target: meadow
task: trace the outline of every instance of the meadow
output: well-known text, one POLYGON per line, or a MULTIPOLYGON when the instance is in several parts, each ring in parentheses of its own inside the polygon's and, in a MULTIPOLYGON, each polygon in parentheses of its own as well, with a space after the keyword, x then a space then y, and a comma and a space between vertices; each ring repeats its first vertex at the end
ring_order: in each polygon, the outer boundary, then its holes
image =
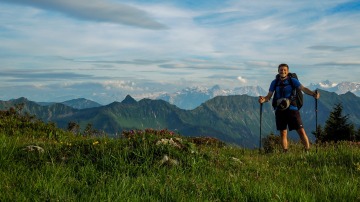
POLYGON ((43 123, 28 115, 24 116, 12 111, 1 111, 0 125, 0 201, 360 201, 360 145, 352 142, 343 142, 319 145, 313 145, 310 153, 305 153, 299 143, 292 143, 288 153, 282 153, 276 148, 269 152, 247 149, 225 144, 211 137, 184 137, 171 131, 150 129, 124 132, 120 138, 113 138, 71 133, 57 128, 52 123, 43 123))

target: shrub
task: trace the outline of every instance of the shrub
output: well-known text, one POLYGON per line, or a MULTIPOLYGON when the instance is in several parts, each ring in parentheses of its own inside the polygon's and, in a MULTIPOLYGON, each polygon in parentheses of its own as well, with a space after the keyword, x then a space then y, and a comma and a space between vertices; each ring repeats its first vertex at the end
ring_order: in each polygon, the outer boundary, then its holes
POLYGON ((263 146, 265 153, 272 153, 276 151, 280 151, 281 149, 280 140, 281 142, 281 137, 279 136, 277 136, 272 133, 266 137, 262 139, 263 142, 263 146))

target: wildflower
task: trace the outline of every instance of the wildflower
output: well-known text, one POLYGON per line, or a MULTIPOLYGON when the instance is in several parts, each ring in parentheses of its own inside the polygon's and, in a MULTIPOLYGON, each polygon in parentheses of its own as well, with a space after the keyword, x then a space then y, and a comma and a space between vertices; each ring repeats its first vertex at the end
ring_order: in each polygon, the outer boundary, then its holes
POLYGON ((156 145, 162 145, 160 144, 165 145, 166 145, 168 144, 177 148, 181 148, 182 147, 171 138, 169 139, 162 139, 158 141, 157 141, 156 145))
POLYGON ((95 145, 99 144, 99 141, 95 141, 94 143, 93 141, 93 145, 95 145))

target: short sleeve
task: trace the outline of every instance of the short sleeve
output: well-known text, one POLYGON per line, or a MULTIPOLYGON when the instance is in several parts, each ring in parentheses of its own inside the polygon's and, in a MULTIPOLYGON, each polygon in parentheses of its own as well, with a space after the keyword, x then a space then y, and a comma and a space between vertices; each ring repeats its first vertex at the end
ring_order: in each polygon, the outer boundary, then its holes
POLYGON ((276 87, 276 79, 272 81, 269 88, 269 92, 274 92, 276 87))
POLYGON ((302 85, 301 84, 298 79, 292 78, 291 77, 293 85, 297 88, 298 88, 302 85))

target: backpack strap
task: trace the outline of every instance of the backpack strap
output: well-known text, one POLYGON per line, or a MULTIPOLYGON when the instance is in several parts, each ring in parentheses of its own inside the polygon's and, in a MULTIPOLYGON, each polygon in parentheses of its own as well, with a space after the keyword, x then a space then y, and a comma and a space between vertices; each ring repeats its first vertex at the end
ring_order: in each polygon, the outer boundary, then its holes
POLYGON ((274 91, 276 94, 276 90, 279 85, 280 87, 280 96, 282 96, 276 99, 283 98, 284 96, 283 88, 288 85, 291 85, 292 87, 292 89, 294 89, 293 86, 293 82, 292 84, 291 77, 287 78, 291 80, 288 82, 290 84, 285 84, 287 85, 283 84, 283 83, 277 75, 276 80, 275 87, 275 91, 274 91))
MULTIPOLYGON (((273 97, 272 101, 272 105, 275 110, 277 106, 277 100, 284 97, 284 87, 286 86, 285 84, 281 84, 282 80, 281 82, 280 78, 278 74, 275 79, 275 88, 273 97), (280 96, 278 97, 277 95, 279 91, 280 96), (278 92, 277 89, 279 87, 280 85, 280 88, 278 92)), ((287 85, 289 85, 288 83, 287 85)))
POLYGON ((291 76, 293 75, 290 75, 289 78, 289 82, 292 88, 292 95, 290 97, 291 105, 298 107, 297 106, 296 98, 297 96, 297 91, 295 86, 292 80, 292 78, 295 78, 291 76))

